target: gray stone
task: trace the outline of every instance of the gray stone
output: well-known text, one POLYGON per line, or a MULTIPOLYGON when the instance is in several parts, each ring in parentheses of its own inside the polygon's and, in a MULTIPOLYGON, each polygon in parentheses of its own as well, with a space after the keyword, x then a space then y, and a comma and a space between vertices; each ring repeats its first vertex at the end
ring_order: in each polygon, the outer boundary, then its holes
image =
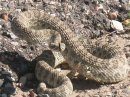
POLYGON ((4 81, 4 79, 0 79, 0 87, 3 85, 4 81))
POLYGON ((10 72, 6 71, 4 71, 0 72, 4 75, 6 75, 11 76, 10 72))
POLYGON ((119 0, 120 3, 128 3, 130 1, 128 0, 119 0))
POLYGON ((12 39, 17 39, 18 37, 14 34, 12 32, 6 31, 2 33, 4 34, 4 35, 11 38, 12 39))
POLYGON ((0 19, 0 25, 2 26, 4 23, 3 19, 0 19))
POLYGON ((4 92, 7 94, 14 94, 16 90, 16 88, 14 88, 14 86, 10 83, 6 83, 8 84, 5 84, 4 88, 4 92))
POLYGON ((98 30, 92 32, 97 36, 101 35, 100 34, 100 31, 98 30))
POLYGON ((1 2, 1 4, 3 7, 7 7, 8 5, 8 3, 6 2, 1 2))
POLYGON ((0 26, 0 30, 2 28, 1 24, 0 26))
POLYGON ((7 94, 1 94, 0 97, 7 97, 7 94))
POLYGON ((27 80, 27 77, 26 76, 22 76, 19 81, 21 83, 23 84, 21 85, 25 85, 27 80))
POLYGON ((14 9, 15 8, 15 4, 14 1, 10 1, 7 6, 11 9, 14 9))
POLYGON ((17 3, 20 7, 21 4, 22 6, 25 1, 26 0, 18 0, 17 3))
POLYGON ((11 29, 11 24, 8 20, 8 22, 4 23, 4 27, 7 29, 11 29))
POLYGON ((92 97, 101 97, 99 95, 95 95, 92 97))

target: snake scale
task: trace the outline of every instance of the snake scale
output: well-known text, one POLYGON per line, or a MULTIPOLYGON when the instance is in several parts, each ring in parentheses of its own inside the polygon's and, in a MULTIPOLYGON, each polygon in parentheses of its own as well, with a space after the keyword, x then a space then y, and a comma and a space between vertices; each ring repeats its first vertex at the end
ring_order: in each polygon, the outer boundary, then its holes
MULTIPOLYGON (((73 31, 62 21, 58 18, 50 15, 43 11, 39 10, 28 10, 30 11, 21 12, 12 22, 12 28, 13 30, 18 36, 23 38, 29 42, 33 42, 34 44, 37 42, 39 43, 43 38, 41 37, 44 33, 41 31, 44 29, 50 29, 50 28, 60 33, 62 42, 65 44, 65 49, 60 51, 61 52, 65 59, 69 64, 72 69, 74 69, 77 65, 79 66, 77 72, 83 76, 101 83, 113 83, 121 81, 127 77, 128 76, 129 66, 125 55, 122 49, 121 49, 117 46, 110 45, 109 43, 105 44, 99 44, 96 46, 90 46, 89 50, 88 47, 87 49, 88 44, 83 43, 78 39, 73 31), (38 41, 34 41, 34 40, 38 40, 38 41)), ((39 61, 36 66, 35 72, 36 74, 37 79, 41 80, 39 81, 44 81, 48 84, 54 88, 52 89, 45 89, 45 85, 43 84, 40 85, 40 89, 38 89, 40 93, 47 93, 52 97, 67 97, 72 93, 73 89, 73 87, 68 77, 64 76, 63 76, 55 70, 47 65, 48 64, 43 61, 39 61)))

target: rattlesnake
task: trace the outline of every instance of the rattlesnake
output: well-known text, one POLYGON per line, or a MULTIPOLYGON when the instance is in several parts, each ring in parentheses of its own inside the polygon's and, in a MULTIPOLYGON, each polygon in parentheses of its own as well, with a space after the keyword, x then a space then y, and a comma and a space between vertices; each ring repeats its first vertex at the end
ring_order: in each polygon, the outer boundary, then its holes
MULTIPOLYGON (((61 34, 62 42, 64 42, 66 47, 65 50, 61 50, 62 55, 64 56, 66 60, 69 64, 72 69, 74 69, 77 65, 79 66, 77 71, 83 76, 101 83, 111 83, 118 82, 126 78, 128 75, 129 66, 125 55, 122 49, 121 50, 118 46, 114 46, 108 43, 104 44, 101 43, 96 46, 91 46, 87 48, 88 44, 83 43, 78 39, 73 31, 62 21, 58 18, 50 15, 43 11, 39 10, 33 10, 29 11, 26 11, 19 14, 12 22, 12 28, 15 32, 19 32, 20 33, 16 33, 19 37, 24 36, 23 38, 27 40, 32 41, 34 37, 37 41, 37 35, 41 36, 39 35, 45 34, 34 27, 36 27, 40 24, 40 30, 44 29, 45 28, 46 30, 46 23, 47 25, 47 29, 49 25, 49 28, 57 31, 61 34), (109 57, 106 56, 110 55, 109 56, 109 57)), ((52 69, 45 70, 48 68, 46 68, 47 64, 43 66, 44 62, 39 61, 36 66, 36 75, 37 77, 40 81, 47 80, 47 83, 53 85, 54 83, 55 82, 51 82, 50 78, 44 76, 48 76, 43 74, 44 72, 48 71, 48 74, 52 76, 50 72, 54 70, 52 69), (46 79, 42 78, 44 77, 48 79, 46 79), (44 69, 44 71, 41 70, 44 69)), ((67 77, 61 77, 61 81, 64 81, 60 84, 61 90, 60 90, 60 88, 53 89, 56 91, 61 91, 64 95, 56 96, 51 96, 54 97, 65 97, 72 92, 72 87, 70 84, 69 86, 70 82, 67 77), (62 90, 65 90, 64 93, 62 90)), ((47 93, 53 94, 54 91, 50 90, 49 92, 49 89, 47 93)), ((54 73, 53 77, 57 78, 54 73)), ((42 38, 38 38, 38 40, 43 38, 41 37, 42 38)), ((33 42, 34 44, 37 42, 33 42)), ((43 90, 44 86, 43 84, 43 90)))

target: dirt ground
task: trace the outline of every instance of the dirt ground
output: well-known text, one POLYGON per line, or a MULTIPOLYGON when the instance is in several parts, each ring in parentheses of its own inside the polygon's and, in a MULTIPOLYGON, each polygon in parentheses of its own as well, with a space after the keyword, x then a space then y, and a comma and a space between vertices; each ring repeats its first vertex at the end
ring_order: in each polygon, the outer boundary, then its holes
MULTIPOLYGON (((28 44, 26 41, 21 39, 14 35, 10 28, 11 24, 11 22, 16 15, 17 17, 18 10, 22 11, 24 10, 28 10, 34 8, 41 9, 53 15, 58 17, 66 23, 75 33, 76 34, 80 34, 84 35, 85 38, 95 39, 97 37, 101 37, 102 35, 111 34, 112 36, 116 35, 120 37, 122 37, 126 40, 126 44, 124 50, 125 53, 129 63, 130 65, 130 30, 128 26, 123 25, 124 30, 123 34, 117 29, 111 27, 111 20, 115 20, 121 23, 125 20, 129 18, 129 3, 130 5, 129 0, 73 0, 34 0, 38 2, 28 2, 32 0, 26 0, 28 1, 21 0, 22 3, 15 2, 15 0, 10 0, 11 4, 7 1, 2 0, 0 3, 1 4, 0 8, 11 10, 13 9, 9 15, 9 21, 3 24, 1 22, 3 20, 4 20, 1 16, 0 22, 1 26, 0 31, 0 73, 0 97, 14 97, 35 97, 39 96, 35 92, 38 82, 34 76, 35 60, 35 58, 42 54, 43 49, 47 48, 47 44, 41 45, 37 44, 33 45, 28 44), (31 76, 31 80, 26 80, 26 85, 22 86, 21 86, 20 82, 24 82, 25 80, 20 81, 20 78, 26 75, 27 75, 31 76), (10 72, 2 73, 8 70, 10 72), (13 86, 11 86, 7 84, 11 84, 13 86)), ((130 73, 128 77, 128 78, 118 83, 112 84, 101 84, 91 80, 79 79, 72 79, 72 81, 74 89, 73 93, 68 97, 130 97, 130 73)), ((3 11, 0 11, 1 15, 3 11)), ((48 96, 43 96, 46 97, 48 96)))

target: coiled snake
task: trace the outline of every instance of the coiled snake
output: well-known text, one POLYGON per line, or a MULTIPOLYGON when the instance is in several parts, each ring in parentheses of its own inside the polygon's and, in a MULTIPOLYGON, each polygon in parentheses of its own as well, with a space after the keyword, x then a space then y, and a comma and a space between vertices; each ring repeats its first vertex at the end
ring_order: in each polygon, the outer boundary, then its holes
MULTIPOLYGON (((48 27, 60 33, 62 41, 65 45, 66 46, 65 50, 60 51, 64 57, 69 64, 72 69, 76 67, 77 65, 79 66, 77 71, 83 76, 101 83, 111 83, 118 82, 126 78, 128 75, 129 66, 126 57, 124 53, 119 47, 110 45, 109 43, 107 44, 100 44, 100 45, 95 47, 95 46, 89 48, 89 51, 87 47, 89 45, 79 41, 74 32, 62 21, 58 18, 50 15, 43 11, 39 10, 29 10, 31 11, 26 11, 19 14, 12 22, 12 29, 15 31, 18 36, 23 38, 30 42, 37 43, 38 43, 44 38, 40 37, 44 35, 41 34, 45 34, 41 31, 44 29, 48 29, 48 27)), ((50 94, 50 97, 68 97, 68 95, 72 93, 73 89, 72 85, 68 77, 62 75, 58 73, 50 67, 45 63, 43 61, 39 61, 36 66, 35 72, 36 74, 37 79, 41 80, 39 81, 44 81, 50 85, 54 87, 54 89, 44 89, 44 85, 42 83, 43 88, 40 88, 40 92, 46 93, 50 94)))

